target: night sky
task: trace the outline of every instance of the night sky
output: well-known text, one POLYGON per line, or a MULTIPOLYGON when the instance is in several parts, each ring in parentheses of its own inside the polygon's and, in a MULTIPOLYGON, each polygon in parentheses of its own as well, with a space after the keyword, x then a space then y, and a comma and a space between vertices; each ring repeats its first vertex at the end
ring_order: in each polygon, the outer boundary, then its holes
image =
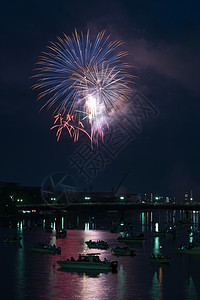
MULTIPOLYGON (((199 138, 200 86, 199 78, 200 60, 200 30, 199 5, 197 1, 142 1, 71 1, 51 0, 31 1, 5 1, 1 5, 1 16, 0 20, 1 40, 0 120, 1 136, 0 159, 0 181, 18 182, 24 185, 33 185, 40 186, 48 175, 57 172, 65 172, 74 178, 79 189, 92 187, 94 191, 111 191, 112 187, 116 189, 124 174, 131 168, 121 187, 121 191, 141 193, 148 191, 152 191, 158 194, 176 196, 178 200, 183 200, 185 190, 193 189, 195 201, 199 201, 200 191, 200 176, 199 165, 200 142, 199 138), (37 92, 31 90, 31 86, 35 83, 31 77, 40 53, 45 50, 46 46, 64 33, 70 36, 74 28, 85 31, 89 28, 95 33, 105 28, 116 39, 124 40, 126 50, 130 52, 130 60, 134 67, 134 73, 137 77, 135 81, 135 92, 152 107, 148 117, 140 116, 138 131, 127 140, 123 147, 111 154, 100 145, 98 153, 104 161, 98 165, 98 169, 87 177, 83 173, 78 175, 78 170, 70 164, 70 160, 76 159, 80 149, 85 149, 85 138, 74 144, 68 135, 63 135, 58 143, 54 132, 49 130, 53 122, 51 113, 45 110, 39 112, 41 104, 36 102, 37 92)), ((127 127, 127 132, 133 132, 132 125, 127 127)), ((84 172, 92 172, 90 168, 84 172)), ((124 141, 127 137, 124 132, 124 141)), ((108 148, 112 147, 108 142, 108 148)))

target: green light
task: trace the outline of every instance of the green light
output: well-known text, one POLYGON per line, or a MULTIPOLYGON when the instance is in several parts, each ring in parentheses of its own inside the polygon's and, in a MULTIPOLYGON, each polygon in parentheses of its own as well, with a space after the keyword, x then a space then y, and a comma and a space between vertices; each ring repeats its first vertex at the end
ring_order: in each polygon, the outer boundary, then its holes
POLYGON ((124 196, 120 196, 120 200, 124 200, 126 198, 124 196))
POLYGON ((85 195, 85 200, 90 200, 91 198, 92 197, 86 196, 85 195))
POLYGON ((23 202, 23 199, 17 199, 17 202, 23 202))

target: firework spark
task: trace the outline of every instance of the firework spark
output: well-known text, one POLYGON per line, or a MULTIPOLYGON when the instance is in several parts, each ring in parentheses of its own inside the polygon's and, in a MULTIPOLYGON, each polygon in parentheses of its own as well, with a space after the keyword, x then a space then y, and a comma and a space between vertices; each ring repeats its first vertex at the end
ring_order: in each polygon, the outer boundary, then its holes
POLYGON ((129 66, 124 60, 127 53, 119 50, 123 42, 117 41, 111 41, 110 36, 103 31, 99 32, 95 40, 90 38, 90 34, 88 29, 86 36, 81 32, 80 36, 75 29, 71 38, 65 35, 62 40, 59 36, 56 43, 51 42, 50 46, 48 46, 48 52, 44 52, 40 58, 36 70, 37 74, 33 76, 37 79, 37 83, 33 85, 33 89, 39 90, 38 100, 44 99, 44 103, 41 109, 45 107, 48 109, 53 108, 53 114, 55 117, 55 125, 50 129, 57 128, 57 139, 59 140, 62 130, 66 127, 70 136, 77 142, 80 132, 85 132, 92 142, 97 141, 99 136, 103 137, 105 128, 109 125, 109 118, 129 101, 131 90, 130 85, 132 78, 129 74, 128 70, 129 66), (89 134, 85 129, 85 122, 90 124, 90 130, 89 134))

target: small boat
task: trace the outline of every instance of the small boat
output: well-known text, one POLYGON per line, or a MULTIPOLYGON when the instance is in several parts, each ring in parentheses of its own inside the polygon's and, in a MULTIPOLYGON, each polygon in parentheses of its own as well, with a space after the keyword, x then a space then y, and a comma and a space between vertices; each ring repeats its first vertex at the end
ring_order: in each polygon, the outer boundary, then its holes
POLYGON ((21 242, 19 241, 23 238, 19 236, 9 236, 8 238, 4 240, 4 243, 15 243, 18 242, 16 243, 21 242))
POLYGON ((150 259, 151 262, 161 264, 166 264, 170 263, 170 261, 171 259, 167 257, 162 256, 164 255, 160 255, 154 256, 156 255, 152 255, 152 257, 150 259))
POLYGON ((90 249, 94 248, 95 249, 100 249, 105 250, 109 248, 109 246, 107 242, 100 240, 96 242, 91 240, 85 242, 90 249))
POLYGON ((67 231, 63 229, 57 229, 56 232, 56 238, 66 238, 67 236, 67 231))
POLYGON ((118 266, 118 262, 116 261, 110 261, 106 259, 103 260, 105 261, 100 260, 99 255, 98 255, 94 253, 92 254, 84 255, 79 254, 79 256, 77 260, 76 260, 72 257, 69 259, 62 261, 63 260, 57 261, 57 262, 60 267, 72 270, 98 270, 107 271, 105 270, 112 271, 116 271, 118 266))
POLYGON ((31 250, 35 252, 41 253, 56 254, 61 254, 61 248, 59 247, 55 248, 57 247, 55 245, 51 246, 53 245, 48 245, 44 243, 39 243, 39 244, 31 246, 31 250))
POLYGON ((114 252, 114 255, 121 256, 134 256, 136 255, 136 251, 131 249, 127 247, 121 247, 117 246, 116 248, 113 248, 110 250, 114 252))
POLYGON ((194 243, 189 243, 189 245, 185 246, 187 245, 181 245, 178 249, 178 253, 183 254, 199 254, 200 256, 200 245, 199 243, 193 244, 194 243))
POLYGON ((145 239, 144 234, 142 233, 138 235, 137 235, 133 233, 127 233, 125 234, 120 236, 116 239, 120 242, 143 242, 145 239))

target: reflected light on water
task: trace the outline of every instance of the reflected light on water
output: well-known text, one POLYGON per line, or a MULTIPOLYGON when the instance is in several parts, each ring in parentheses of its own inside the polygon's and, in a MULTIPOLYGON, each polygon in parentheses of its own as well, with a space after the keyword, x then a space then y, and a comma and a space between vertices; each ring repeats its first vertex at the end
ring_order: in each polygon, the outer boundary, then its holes
POLYGON ((162 285, 163 275, 163 271, 162 267, 159 267, 159 281, 160 285, 162 285))
POLYGON ((25 265, 24 258, 24 248, 23 229, 23 222, 21 221, 22 222, 18 222, 17 227, 18 228, 18 232, 22 238, 20 242, 20 246, 17 250, 16 270, 16 283, 15 292, 18 298, 19 299, 23 299, 24 295, 24 284, 25 280, 24 269, 25 265))
POLYGON ((146 230, 148 233, 149 229, 149 223, 150 221, 152 227, 152 213, 151 211, 151 215, 148 211, 146 212, 141 212, 141 231, 144 232, 145 232, 145 224, 146 226, 146 230), (150 214, 150 218, 149 215, 149 213, 150 214))
POLYGON ((159 224, 157 223, 155 223, 155 232, 159 232, 159 224))
POLYGON ((94 297, 97 299, 102 299, 102 281, 97 278, 89 277, 85 274, 84 273, 80 281, 81 299, 86 300, 90 299, 94 299, 94 297))
POLYGON ((80 219, 78 215, 77 217, 77 224, 76 224, 78 228, 80 225, 80 219))
POLYGON ((151 226, 150 227, 150 231, 152 231, 153 217, 153 212, 150 212, 150 222, 151 226))
POLYGON ((155 255, 159 254, 160 250, 160 246, 159 237, 155 237, 154 242, 154 246, 153 251, 155 255))
MULTIPOLYGON (((192 231, 189 235, 189 242, 192 243, 193 241, 193 235, 192 231)), ((192 225, 191 228, 192 230, 192 225)))
POLYGON ((23 230, 23 222, 21 221, 17 223, 17 227, 19 235, 20 234, 22 234, 23 230))
POLYGON ((152 288, 150 293, 152 298, 152 300, 161 300, 163 299, 163 295, 162 278, 162 267, 159 267, 158 273, 157 270, 154 274, 152 281, 152 288))
POLYGON ((192 213, 193 223, 195 226, 199 226, 198 225, 199 218, 198 211, 194 211, 192 213))
POLYGON ((185 286, 186 294, 188 296, 186 296, 188 300, 197 300, 199 299, 198 296, 194 283, 194 282, 191 276, 190 276, 188 281, 186 281, 186 288, 185 286))
MULTIPOLYGON (((79 218, 73 215, 75 224, 80 222, 80 227, 87 230, 78 229, 74 230, 67 229, 67 239, 56 239, 55 227, 66 225, 68 220, 65 215, 63 222, 62 216, 56 220, 52 217, 46 219, 46 226, 50 221, 54 230, 51 234, 42 229, 43 221, 43 216, 39 219, 26 220, 23 216, 23 221, 17 222, 17 229, 1 229, 0 236, 0 241, 17 232, 22 238, 21 243, 24 248, 18 248, 17 244, 2 244, 0 250, 2 251, 1 262, 2 268, 6 270, 7 274, 3 275, 1 281, 1 289, 7 296, 10 290, 11 297, 5 297, 1 299, 59 299, 77 300, 81 299, 96 300, 114 299, 119 300, 128 299, 157 300, 174 299, 178 300, 182 299, 193 300, 200 299, 199 277, 200 259, 184 255, 180 256, 175 252, 178 244, 192 242, 193 236, 189 235, 188 229, 198 229, 199 213, 190 211, 187 220, 196 222, 197 226, 185 226, 181 224, 177 238, 169 241, 162 235, 155 237, 152 233, 146 234, 147 239, 143 246, 135 244, 127 246, 136 250, 137 255, 133 257, 123 256, 115 257, 110 250, 119 244, 117 240, 119 233, 112 233, 108 230, 92 230, 92 220, 89 215, 79 218), (118 261, 118 273, 97 271, 73 270, 61 270, 56 261, 73 257, 77 259, 79 253, 94 253, 101 253, 100 257, 118 261), (53 244, 61 248, 61 255, 51 255, 32 252, 29 247, 41 241, 53 244), (149 261, 152 251, 156 255, 162 253, 161 245, 171 259, 171 263, 168 267, 154 264, 149 261), (89 249, 84 241, 91 240, 102 240, 107 241, 111 247, 107 250, 89 249), (25 228, 27 224, 35 230, 25 228)), ((163 230, 167 219, 173 220, 173 211, 149 211, 147 216, 147 211, 127 212, 128 220, 124 217, 125 222, 129 222, 135 226, 136 232, 142 230, 147 231, 147 223, 150 231, 150 222, 153 230, 163 230)), ((175 212, 179 222, 181 216, 185 217, 185 212, 175 212)), ((102 215, 102 226, 105 225, 102 215)))
POLYGON ((117 295, 117 299, 124 299, 124 297, 126 286, 126 272, 124 270, 123 265, 120 265, 120 267, 118 271, 118 282, 117 295))
POLYGON ((89 231, 89 224, 90 226, 89 222, 86 222, 85 225, 85 231, 89 231))
POLYGON ((61 228, 64 229, 64 217, 62 217, 61 222, 61 228))
POLYGON ((53 245, 55 244, 57 248, 57 244, 56 233, 57 232, 53 231, 53 235, 51 237, 50 241, 50 245, 54 246, 53 245))
POLYGON ((141 214, 141 222, 142 228, 142 232, 144 232, 145 216, 145 214, 143 211, 141 214))

